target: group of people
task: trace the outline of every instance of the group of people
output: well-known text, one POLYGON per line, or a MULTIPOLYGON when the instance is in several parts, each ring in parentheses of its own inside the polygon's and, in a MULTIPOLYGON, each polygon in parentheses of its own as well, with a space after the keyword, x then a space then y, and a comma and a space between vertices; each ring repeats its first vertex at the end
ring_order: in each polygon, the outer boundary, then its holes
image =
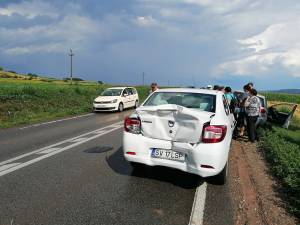
POLYGON ((254 142, 258 140, 257 129, 257 122, 260 112, 261 104, 260 100, 257 96, 257 92, 254 88, 251 82, 243 86, 244 93, 237 96, 233 94, 230 87, 225 87, 216 85, 211 89, 224 92, 224 95, 237 121, 237 126, 236 130, 237 136, 241 137, 244 136, 246 130, 248 135, 249 141, 254 142))
POLYGON ((261 104, 260 100, 257 96, 257 91, 253 87, 253 83, 249 83, 245 85, 244 84, 243 90, 244 88, 244 94, 240 97, 239 101, 240 107, 240 112, 238 113, 238 117, 237 119, 239 131, 239 136, 243 136, 246 129, 247 128, 248 137, 251 142, 255 142, 258 138, 257 131, 257 122, 260 112, 261 104))
MULTIPOLYGON (((237 122, 236 132, 238 137, 243 137, 246 130, 248 135, 249 141, 254 142, 258 140, 257 129, 257 122, 260 112, 261 104, 260 100, 257 96, 257 91, 253 88, 253 83, 249 82, 249 83, 243 86, 244 94, 237 96, 232 93, 232 89, 230 87, 226 87, 217 85, 211 86, 213 85, 209 85, 205 88, 208 89, 222 91, 230 108, 234 115, 237 122)), ((150 87, 151 87, 150 93, 151 93, 159 89, 157 83, 152 83, 150 87)))

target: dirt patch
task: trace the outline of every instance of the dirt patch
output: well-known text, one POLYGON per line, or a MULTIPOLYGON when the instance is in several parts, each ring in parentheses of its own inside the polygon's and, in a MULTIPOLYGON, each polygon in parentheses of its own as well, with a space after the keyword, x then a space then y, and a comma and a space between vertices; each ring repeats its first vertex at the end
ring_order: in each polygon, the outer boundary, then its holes
POLYGON ((242 141, 234 141, 230 157, 230 175, 229 182, 230 190, 235 207, 234 212, 235 210, 236 225, 246 224, 253 225, 251 224, 290 225, 297 224, 296 219, 287 212, 284 207, 284 204, 280 197, 276 187, 279 185, 269 172, 264 159, 258 150, 256 144, 254 144, 242 141))

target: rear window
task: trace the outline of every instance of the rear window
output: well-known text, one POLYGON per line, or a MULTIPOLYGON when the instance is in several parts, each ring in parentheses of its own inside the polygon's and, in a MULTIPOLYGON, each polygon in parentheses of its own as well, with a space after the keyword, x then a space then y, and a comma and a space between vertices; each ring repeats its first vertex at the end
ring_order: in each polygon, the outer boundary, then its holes
POLYGON ((216 98, 216 96, 214 95, 198 93, 193 93, 171 92, 157 92, 152 94, 148 100, 144 103, 144 106, 155 106, 167 104, 174 104, 183 106, 187 108, 197 109, 203 111, 211 112, 215 112, 216 98))

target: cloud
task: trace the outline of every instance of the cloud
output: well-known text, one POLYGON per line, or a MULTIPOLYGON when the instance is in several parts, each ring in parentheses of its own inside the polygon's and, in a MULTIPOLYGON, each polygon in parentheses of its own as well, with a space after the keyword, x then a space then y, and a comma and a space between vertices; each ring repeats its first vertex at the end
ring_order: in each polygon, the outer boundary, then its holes
POLYGON ((246 56, 242 56, 238 59, 223 63, 217 68, 217 74, 228 73, 235 75, 250 75, 252 74, 257 76, 271 72, 273 68, 280 67, 286 71, 291 75, 296 77, 300 77, 300 33, 298 32, 300 28, 300 20, 294 21, 270 25, 262 32, 251 37, 238 41, 241 46, 242 51, 246 52, 246 56))
POLYGON ((0 3, 0 59, 2 64, 15 66, 21 69, 25 66, 14 62, 26 60, 29 55, 32 60, 42 62, 32 64, 24 63, 27 69, 34 71, 40 64, 40 71, 60 72, 65 69, 65 63, 57 64, 65 59, 67 50, 72 47, 76 54, 75 60, 80 58, 80 65, 74 64, 81 73, 87 75, 86 79, 94 79, 94 74, 98 74, 98 67, 102 68, 108 83, 112 80, 118 82, 122 73, 122 80, 144 71, 152 80, 186 80, 188 86, 189 79, 193 77, 201 83, 215 79, 225 79, 234 74, 234 80, 247 79, 246 76, 269 77, 279 73, 289 76, 299 77, 299 54, 300 49, 299 44, 300 36, 299 17, 300 3, 292 0, 210 0, 130 0, 125 2, 118 0, 103 1, 89 0, 78 0, 70 2, 55 0, 20 0, 13 3, 0 3))
POLYGON ((75 15, 67 15, 62 20, 45 25, 38 25, 27 28, 18 28, 14 29, 4 28, 0 28, 0 40, 8 42, 4 45, 0 45, 0 49, 6 54, 11 55, 34 54, 38 52, 52 53, 65 52, 69 47, 73 47, 77 49, 84 49, 85 46, 88 45, 88 41, 97 35, 103 33, 102 37, 100 35, 99 40, 103 39, 105 35, 103 27, 98 23, 87 17, 75 15))
POLYGON ((20 15, 25 17, 29 19, 32 19, 38 16, 47 16, 53 18, 57 18, 58 16, 53 7, 50 3, 35 0, 33 1, 23 1, 20 3, 16 3, 10 4, 6 7, 4 7, 0 8, 0 16, 8 16, 10 17, 16 14, 16 15, 20 15))
POLYGON ((151 16, 137 16, 135 20, 135 21, 139 26, 143 26, 146 27, 159 25, 159 22, 156 20, 150 15, 151 16))

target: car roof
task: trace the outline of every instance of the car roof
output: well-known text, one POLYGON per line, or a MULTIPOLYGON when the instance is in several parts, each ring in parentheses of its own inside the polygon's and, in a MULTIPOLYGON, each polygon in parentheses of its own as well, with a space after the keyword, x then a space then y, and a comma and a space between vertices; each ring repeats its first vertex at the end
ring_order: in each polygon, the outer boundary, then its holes
POLYGON ((120 89, 131 88, 135 88, 133 87, 111 87, 107 89, 120 89))
POLYGON ((223 92, 215 90, 202 89, 192 88, 168 88, 164 89, 159 89, 156 91, 154 92, 178 92, 187 93, 185 92, 192 93, 199 93, 206 94, 219 95, 223 95, 223 92))

